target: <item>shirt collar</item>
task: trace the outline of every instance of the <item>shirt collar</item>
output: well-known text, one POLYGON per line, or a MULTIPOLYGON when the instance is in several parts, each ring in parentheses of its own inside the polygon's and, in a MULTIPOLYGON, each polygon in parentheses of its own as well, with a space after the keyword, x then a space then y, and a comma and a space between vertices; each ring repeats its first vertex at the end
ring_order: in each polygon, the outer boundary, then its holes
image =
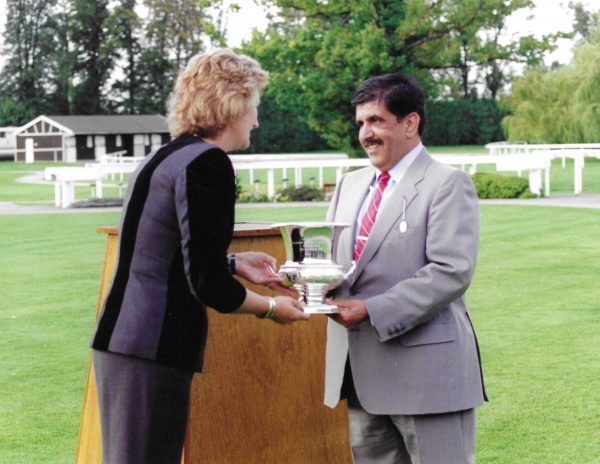
MULTIPOLYGON (((416 158, 422 149, 424 148, 422 142, 419 142, 415 147, 398 161, 389 171, 391 179, 394 183, 398 183, 401 179, 412 163, 416 158)), ((382 171, 376 169, 376 181, 378 180, 380 175, 382 171)))

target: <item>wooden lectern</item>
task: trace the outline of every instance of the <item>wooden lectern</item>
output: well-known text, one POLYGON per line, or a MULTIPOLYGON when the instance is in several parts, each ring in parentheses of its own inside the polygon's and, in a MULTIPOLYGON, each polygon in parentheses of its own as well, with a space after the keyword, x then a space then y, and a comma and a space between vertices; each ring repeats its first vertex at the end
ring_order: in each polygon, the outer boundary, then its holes
MULTIPOLYGON (((352 460, 348 441, 347 410, 343 403, 333 411, 322 404, 323 393, 326 316, 314 314, 309 321, 283 326, 247 315, 227 315, 209 309, 209 335, 206 349, 204 372, 194 377, 183 459, 183 463, 242 464, 350 464, 352 460)), ((76 462, 82 464, 101 464, 101 442, 96 390, 91 361, 85 391, 76 462)), ((280 233, 260 224, 237 224, 230 252, 263 251, 276 257, 278 264, 285 262, 285 254, 280 233)), ((112 276, 117 252, 118 232, 116 228, 99 228, 98 232, 108 235, 98 306, 100 307, 112 276)), ((247 285, 254 290, 265 294, 265 289, 247 285)))

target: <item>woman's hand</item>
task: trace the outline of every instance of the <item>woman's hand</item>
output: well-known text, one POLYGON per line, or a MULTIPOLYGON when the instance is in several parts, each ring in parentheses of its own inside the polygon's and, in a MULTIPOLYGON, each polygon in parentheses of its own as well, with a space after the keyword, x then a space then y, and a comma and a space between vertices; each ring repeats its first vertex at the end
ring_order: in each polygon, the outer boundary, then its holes
POLYGON ((263 285, 274 291, 281 292, 295 296, 296 292, 283 284, 283 279, 275 272, 276 262, 275 258, 263 252, 242 252, 236 254, 236 274, 255 284, 263 285))
POLYGON ((303 303, 295 299, 285 296, 275 296, 276 305, 272 320, 280 324, 286 324, 309 319, 309 315, 303 311, 303 303))

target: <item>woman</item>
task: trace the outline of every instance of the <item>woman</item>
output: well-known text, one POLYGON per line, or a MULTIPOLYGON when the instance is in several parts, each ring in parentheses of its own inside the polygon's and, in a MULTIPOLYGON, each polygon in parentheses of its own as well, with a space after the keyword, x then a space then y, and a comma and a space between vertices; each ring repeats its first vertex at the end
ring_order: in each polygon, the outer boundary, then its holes
POLYGON ((207 331, 206 307, 210 306, 221 312, 248 313, 280 323, 289 323, 308 318, 297 300, 286 296, 264 297, 243 287, 231 274, 236 273, 252 282, 280 289, 285 288, 271 270, 275 265, 275 259, 263 253, 242 253, 228 257, 226 253, 233 234, 236 185, 233 167, 225 152, 248 147, 250 131, 257 127, 257 108, 260 90, 267 84, 268 76, 254 59, 226 50, 218 50, 193 57, 177 79, 169 105, 169 126, 174 139, 146 159, 131 179, 121 221, 119 252, 115 273, 92 342, 101 418, 103 458, 106 463, 180 463, 187 418, 189 393, 193 372, 201 371, 207 331))

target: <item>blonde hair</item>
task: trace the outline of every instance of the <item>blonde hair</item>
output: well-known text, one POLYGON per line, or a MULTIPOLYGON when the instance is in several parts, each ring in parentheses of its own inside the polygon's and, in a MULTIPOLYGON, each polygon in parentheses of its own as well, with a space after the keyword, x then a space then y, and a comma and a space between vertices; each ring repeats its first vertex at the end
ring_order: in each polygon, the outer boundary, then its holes
POLYGON ((205 54, 197 54, 190 59, 186 67, 178 76, 168 103, 168 124, 171 135, 175 137, 185 134, 196 134, 204 137, 217 135, 230 123, 247 113, 258 101, 260 92, 268 83, 268 73, 262 69, 257 61, 245 55, 238 55, 227 49, 217 49, 205 54))

